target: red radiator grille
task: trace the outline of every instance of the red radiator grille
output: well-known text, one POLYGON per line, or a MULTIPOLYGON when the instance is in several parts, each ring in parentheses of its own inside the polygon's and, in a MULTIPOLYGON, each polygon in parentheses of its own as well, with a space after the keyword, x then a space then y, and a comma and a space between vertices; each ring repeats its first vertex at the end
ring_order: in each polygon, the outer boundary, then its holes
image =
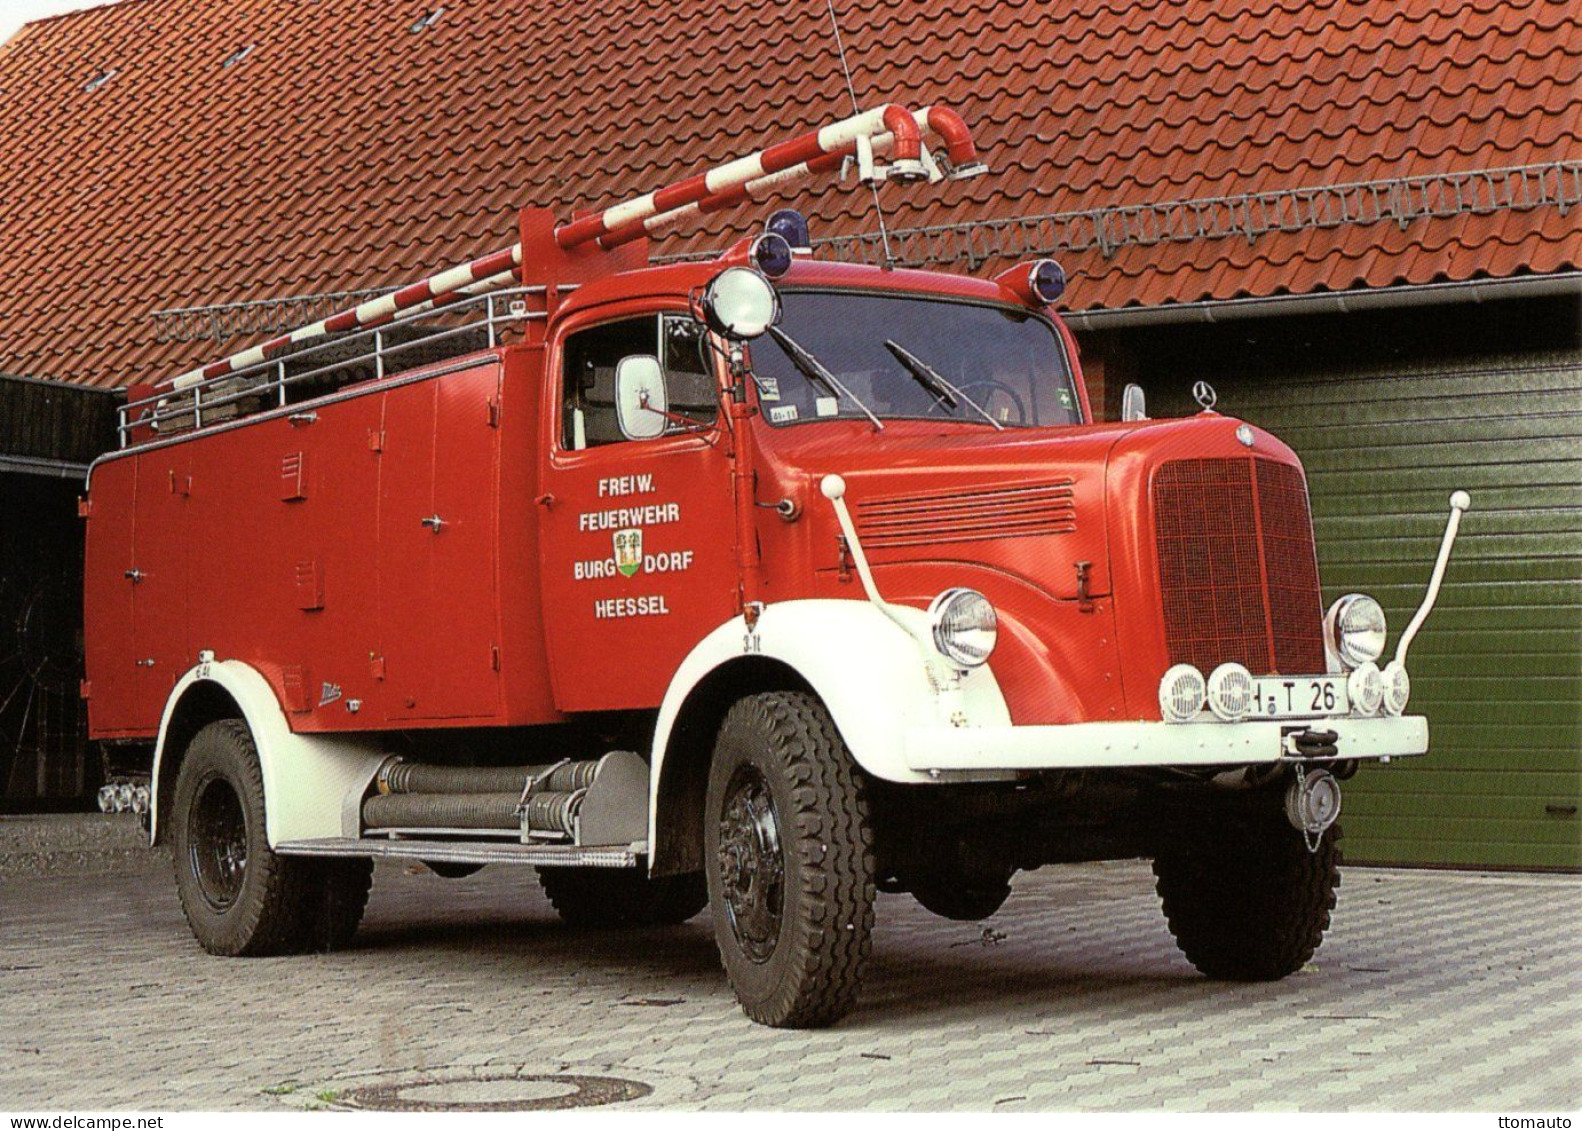
POLYGON ((1277 670, 1287 673, 1321 673, 1327 669, 1322 637, 1322 601, 1306 487, 1299 468, 1267 460, 1255 460, 1256 481, 1268 596, 1270 627, 1277 670))
POLYGON ((1076 528, 1073 480, 1065 478, 1043 483, 909 495, 861 501, 857 505, 857 521, 864 546, 877 549, 1021 536, 1072 533, 1076 528))
POLYGON ((1154 482, 1155 523, 1163 610, 1170 663, 1191 663, 1206 674, 1223 661, 1238 661, 1257 674, 1324 672, 1319 589, 1305 486, 1299 470, 1286 464, 1250 459, 1175 460, 1160 467, 1154 482))

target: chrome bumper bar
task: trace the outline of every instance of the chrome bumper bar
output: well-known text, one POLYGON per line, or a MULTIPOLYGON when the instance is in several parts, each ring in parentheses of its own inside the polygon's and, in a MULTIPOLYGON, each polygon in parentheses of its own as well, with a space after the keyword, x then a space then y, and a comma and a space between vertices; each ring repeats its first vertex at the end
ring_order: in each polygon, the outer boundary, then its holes
POLYGON ((1269 764, 1294 759, 1287 749, 1286 736, 1304 729, 1336 733, 1337 760, 1406 758, 1428 752, 1428 724, 1423 716, 1360 718, 1350 717, 1234 722, 1207 721, 1182 723, 1132 722, 966 728, 916 727, 906 730, 902 743, 908 768, 920 772, 1119 768, 1124 767, 1197 767, 1269 764))

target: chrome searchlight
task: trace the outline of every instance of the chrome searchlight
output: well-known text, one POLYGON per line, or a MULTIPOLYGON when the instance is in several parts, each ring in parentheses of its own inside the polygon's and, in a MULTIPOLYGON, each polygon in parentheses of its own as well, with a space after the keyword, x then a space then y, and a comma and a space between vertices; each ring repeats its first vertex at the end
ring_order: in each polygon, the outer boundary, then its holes
POLYGON ((728 267, 714 278, 704 291, 701 304, 706 322, 710 329, 733 341, 746 341, 759 337, 778 321, 780 312, 778 296, 771 282, 759 271, 746 267, 728 267))
POLYGON ((1173 666, 1164 673, 1159 687, 1159 700, 1162 717, 1169 722, 1185 722, 1200 714, 1205 700, 1206 688, 1203 674, 1192 665, 1182 663, 1173 666))

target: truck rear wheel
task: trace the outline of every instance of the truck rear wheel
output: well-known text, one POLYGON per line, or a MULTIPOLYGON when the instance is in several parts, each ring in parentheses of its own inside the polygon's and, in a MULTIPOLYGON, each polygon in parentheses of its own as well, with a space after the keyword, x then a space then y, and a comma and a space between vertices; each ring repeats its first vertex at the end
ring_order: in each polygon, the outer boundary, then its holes
POLYGON ((1316 853, 1309 851, 1302 835, 1279 814, 1271 812, 1248 823, 1244 836, 1240 825, 1222 831, 1213 844, 1203 838, 1162 849, 1153 861, 1158 890, 1169 927, 1183 953, 1200 972, 1213 979, 1250 982, 1278 980, 1304 967, 1320 944, 1329 925, 1339 879, 1339 824, 1325 831, 1316 853))
POLYGON ((170 821, 173 865, 182 908, 195 937, 209 953, 230 956, 262 956, 341 947, 351 941, 365 909, 372 877, 372 861, 293 858, 276 855, 267 844, 262 776, 255 747, 246 725, 238 720, 220 720, 202 728, 189 744, 177 778, 170 821))
POLYGON ((763 1025, 800 1028, 832 1024, 853 1008, 871 943, 875 889, 872 837, 861 777, 824 706, 813 696, 796 691, 754 694, 736 703, 724 719, 716 743, 707 791, 705 843, 709 893, 719 950, 732 987, 746 1014, 763 1025))
POLYGON ((584 928, 609 928, 627 926, 677 925, 694 917, 707 905, 708 897, 702 873, 652 878, 640 871, 591 867, 554 867, 537 869, 541 887, 563 921, 570 926, 584 928))

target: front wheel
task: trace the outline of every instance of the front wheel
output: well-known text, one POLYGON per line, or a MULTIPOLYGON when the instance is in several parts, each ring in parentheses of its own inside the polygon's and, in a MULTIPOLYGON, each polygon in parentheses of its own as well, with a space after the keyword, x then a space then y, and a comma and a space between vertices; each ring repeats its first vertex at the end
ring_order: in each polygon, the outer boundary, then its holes
POLYGON ((872 839, 861 777, 823 704, 807 693, 773 692, 746 697, 731 708, 719 731, 708 783, 705 840, 709 894, 719 951, 734 992, 749 1018, 772 1027, 805 1028, 833 1024, 854 1006, 871 941, 875 890, 872 839))
POLYGON ((1310 852, 1302 835, 1279 813, 1271 810, 1251 819, 1161 849, 1154 862, 1158 893, 1171 931, 1181 951, 1198 970, 1212 979, 1239 981, 1275 981, 1299 970, 1312 957, 1329 925, 1339 879, 1341 826, 1333 825, 1323 834, 1316 852, 1310 852))

